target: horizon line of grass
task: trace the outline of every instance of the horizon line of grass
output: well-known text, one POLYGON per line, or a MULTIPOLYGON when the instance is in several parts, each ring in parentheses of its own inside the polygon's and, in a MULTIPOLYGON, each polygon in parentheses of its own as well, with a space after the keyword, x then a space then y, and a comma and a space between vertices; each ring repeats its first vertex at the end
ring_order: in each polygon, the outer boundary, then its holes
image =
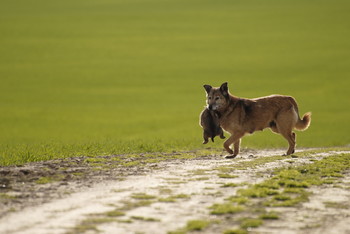
MULTIPOLYGON (((176 142, 174 143, 175 147, 171 147, 170 143, 161 142, 158 144, 154 142, 151 143, 135 141, 128 142, 130 143, 122 142, 117 143, 111 142, 104 144, 98 142, 86 144, 62 144, 55 142, 48 144, 44 144, 30 145, 22 144, 15 147, 0 147, 0 166, 22 165, 27 163, 60 159, 75 157, 91 157, 102 156, 123 155, 149 153, 173 153, 177 152, 181 153, 191 151, 202 151, 209 150, 208 154, 212 153, 216 154, 220 152, 224 152, 221 145, 212 145, 212 147, 206 147, 199 145, 197 148, 191 145, 184 147, 176 146, 176 142), (129 146, 133 144, 133 148, 129 146)), ((346 146, 341 146, 337 147, 325 147, 324 149, 330 150, 333 149, 350 150, 350 147, 346 146)), ((282 149, 279 147, 270 147, 270 149, 282 149)))

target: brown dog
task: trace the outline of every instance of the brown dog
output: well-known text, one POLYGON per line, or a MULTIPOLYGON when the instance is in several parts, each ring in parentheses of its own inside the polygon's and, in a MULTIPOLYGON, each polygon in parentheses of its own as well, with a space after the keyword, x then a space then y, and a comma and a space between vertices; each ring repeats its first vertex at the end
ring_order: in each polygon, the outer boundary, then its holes
POLYGON ((210 138, 214 143, 214 137, 216 136, 220 136, 221 140, 225 138, 223 131, 219 124, 219 119, 216 113, 205 108, 201 113, 200 118, 200 126, 202 126, 203 130, 203 140, 204 138, 203 144, 209 143, 208 142, 208 138, 210 138))
POLYGON ((289 143, 289 147, 286 155, 294 154, 296 142, 296 135, 293 131, 294 128, 298 130, 305 130, 309 127, 311 120, 311 113, 306 113, 301 120, 299 116, 297 103, 294 98, 289 96, 275 95, 253 99, 247 99, 235 97, 229 93, 227 83, 223 83, 220 88, 214 88, 209 85, 203 85, 207 93, 207 108, 218 113, 220 125, 223 129, 232 135, 224 142, 224 147, 230 155, 226 158, 234 158, 239 152, 240 140, 245 134, 249 133, 251 134, 255 131, 270 128, 273 132, 281 134, 289 143), (234 146, 234 151, 229 147, 233 144, 234 146))

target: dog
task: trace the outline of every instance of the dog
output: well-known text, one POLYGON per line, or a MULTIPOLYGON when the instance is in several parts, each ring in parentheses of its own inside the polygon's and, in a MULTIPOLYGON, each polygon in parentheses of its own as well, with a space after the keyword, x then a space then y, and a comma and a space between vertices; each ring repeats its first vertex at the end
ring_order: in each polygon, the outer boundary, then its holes
POLYGON ((240 98, 230 94, 228 88, 227 81, 220 86, 216 88, 209 85, 204 85, 206 95, 207 109, 216 113, 219 117, 219 124, 223 129, 232 135, 224 142, 224 148, 230 154, 225 158, 234 158, 239 154, 239 150, 241 139, 244 135, 253 133, 257 131, 269 128, 275 133, 281 134, 288 142, 289 147, 285 155, 290 155, 295 152, 296 140, 296 135, 293 131, 294 129, 301 130, 305 130, 309 127, 311 120, 311 113, 309 112, 304 115, 302 119, 299 116, 298 107, 294 98, 290 96, 274 95, 252 99, 240 98), (234 146, 234 151, 229 147, 232 145, 234 146))
POLYGON ((203 144, 207 144, 208 142, 208 138, 211 138, 212 142, 214 142, 214 138, 219 135, 221 139, 225 138, 223 131, 219 124, 219 118, 217 114, 213 111, 210 111, 210 110, 206 108, 201 112, 200 117, 200 125, 203 129, 203 140, 204 138, 203 144))

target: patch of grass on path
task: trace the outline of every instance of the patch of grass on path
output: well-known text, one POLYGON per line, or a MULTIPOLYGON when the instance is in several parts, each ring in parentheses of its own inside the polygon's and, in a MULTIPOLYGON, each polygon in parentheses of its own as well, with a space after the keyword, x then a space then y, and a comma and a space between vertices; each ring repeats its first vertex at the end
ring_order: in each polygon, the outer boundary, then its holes
POLYGON ((168 232, 168 234, 185 234, 189 232, 200 231, 204 230, 204 229, 210 225, 210 221, 204 220, 189 220, 184 228, 181 228, 177 230, 168 232))
MULTIPOLYGON (((239 224, 241 229, 245 230, 263 225, 263 220, 279 219, 279 215, 272 211, 267 213, 265 208, 278 207, 288 207, 297 206, 304 202, 308 201, 309 196, 312 194, 307 190, 313 186, 319 186, 331 183, 336 183, 350 167, 350 154, 337 154, 326 157, 318 161, 314 161, 313 163, 296 166, 291 166, 283 168, 278 168, 274 170, 272 178, 266 180, 258 184, 250 185, 246 188, 238 190, 237 195, 227 198, 224 204, 215 204, 209 208, 212 215, 220 215, 225 214, 225 219, 228 215, 239 224), (248 218, 242 219, 240 217, 243 213, 248 218), (238 209, 238 204, 241 207, 238 209), (249 213, 249 219, 247 216, 249 213)), ((226 232, 229 233, 230 229, 226 232)))

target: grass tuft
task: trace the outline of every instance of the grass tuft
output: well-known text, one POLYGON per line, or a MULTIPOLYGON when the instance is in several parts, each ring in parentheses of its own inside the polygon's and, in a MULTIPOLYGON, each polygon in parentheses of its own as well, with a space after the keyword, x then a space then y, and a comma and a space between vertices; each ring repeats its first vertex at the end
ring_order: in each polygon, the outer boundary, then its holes
POLYGON ((132 198, 140 200, 149 200, 157 198, 156 196, 150 195, 143 193, 135 193, 131 195, 132 198))
POLYGON ((243 219, 240 226, 245 229, 250 228, 254 228, 258 227, 263 224, 263 221, 261 219, 245 218, 247 219, 243 219))
POLYGON ((225 234, 248 234, 248 231, 247 230, 239 229, 228 229, 230 230, 226 230, 222 233, 225 234))
POLYGON ((238 176, 237 175, 225 174, 221 173, 217 175, 219 176, 217 177, 222 178, 227 178, 228 179, 233 178, 237 178, 238 176))
POLYGON ((215 215, 232 214, 238 213, 243 211, 245 209, 241 206, 236 206, 230 203, 225 203, 221 204, 214 204, 214 205, 210 207, 211 211, 211 214, 215 215))
POLYGON ((279 219, 279 215, 275 212, 267 212, 262 214, 258 217, 261 219, 266 220, 275 220, 279 219))
POLYGON ((190 220, 189 222, 188 220, 186 227, 187 231, 200 231, 206 228, 210 223, 210 222, 203 220, 190 220))
POLYGON ((124 212, 117 210, 112 211, 106 212, 106 215, 109 217, 116 217, 123 216, 126 214, 124 212))

